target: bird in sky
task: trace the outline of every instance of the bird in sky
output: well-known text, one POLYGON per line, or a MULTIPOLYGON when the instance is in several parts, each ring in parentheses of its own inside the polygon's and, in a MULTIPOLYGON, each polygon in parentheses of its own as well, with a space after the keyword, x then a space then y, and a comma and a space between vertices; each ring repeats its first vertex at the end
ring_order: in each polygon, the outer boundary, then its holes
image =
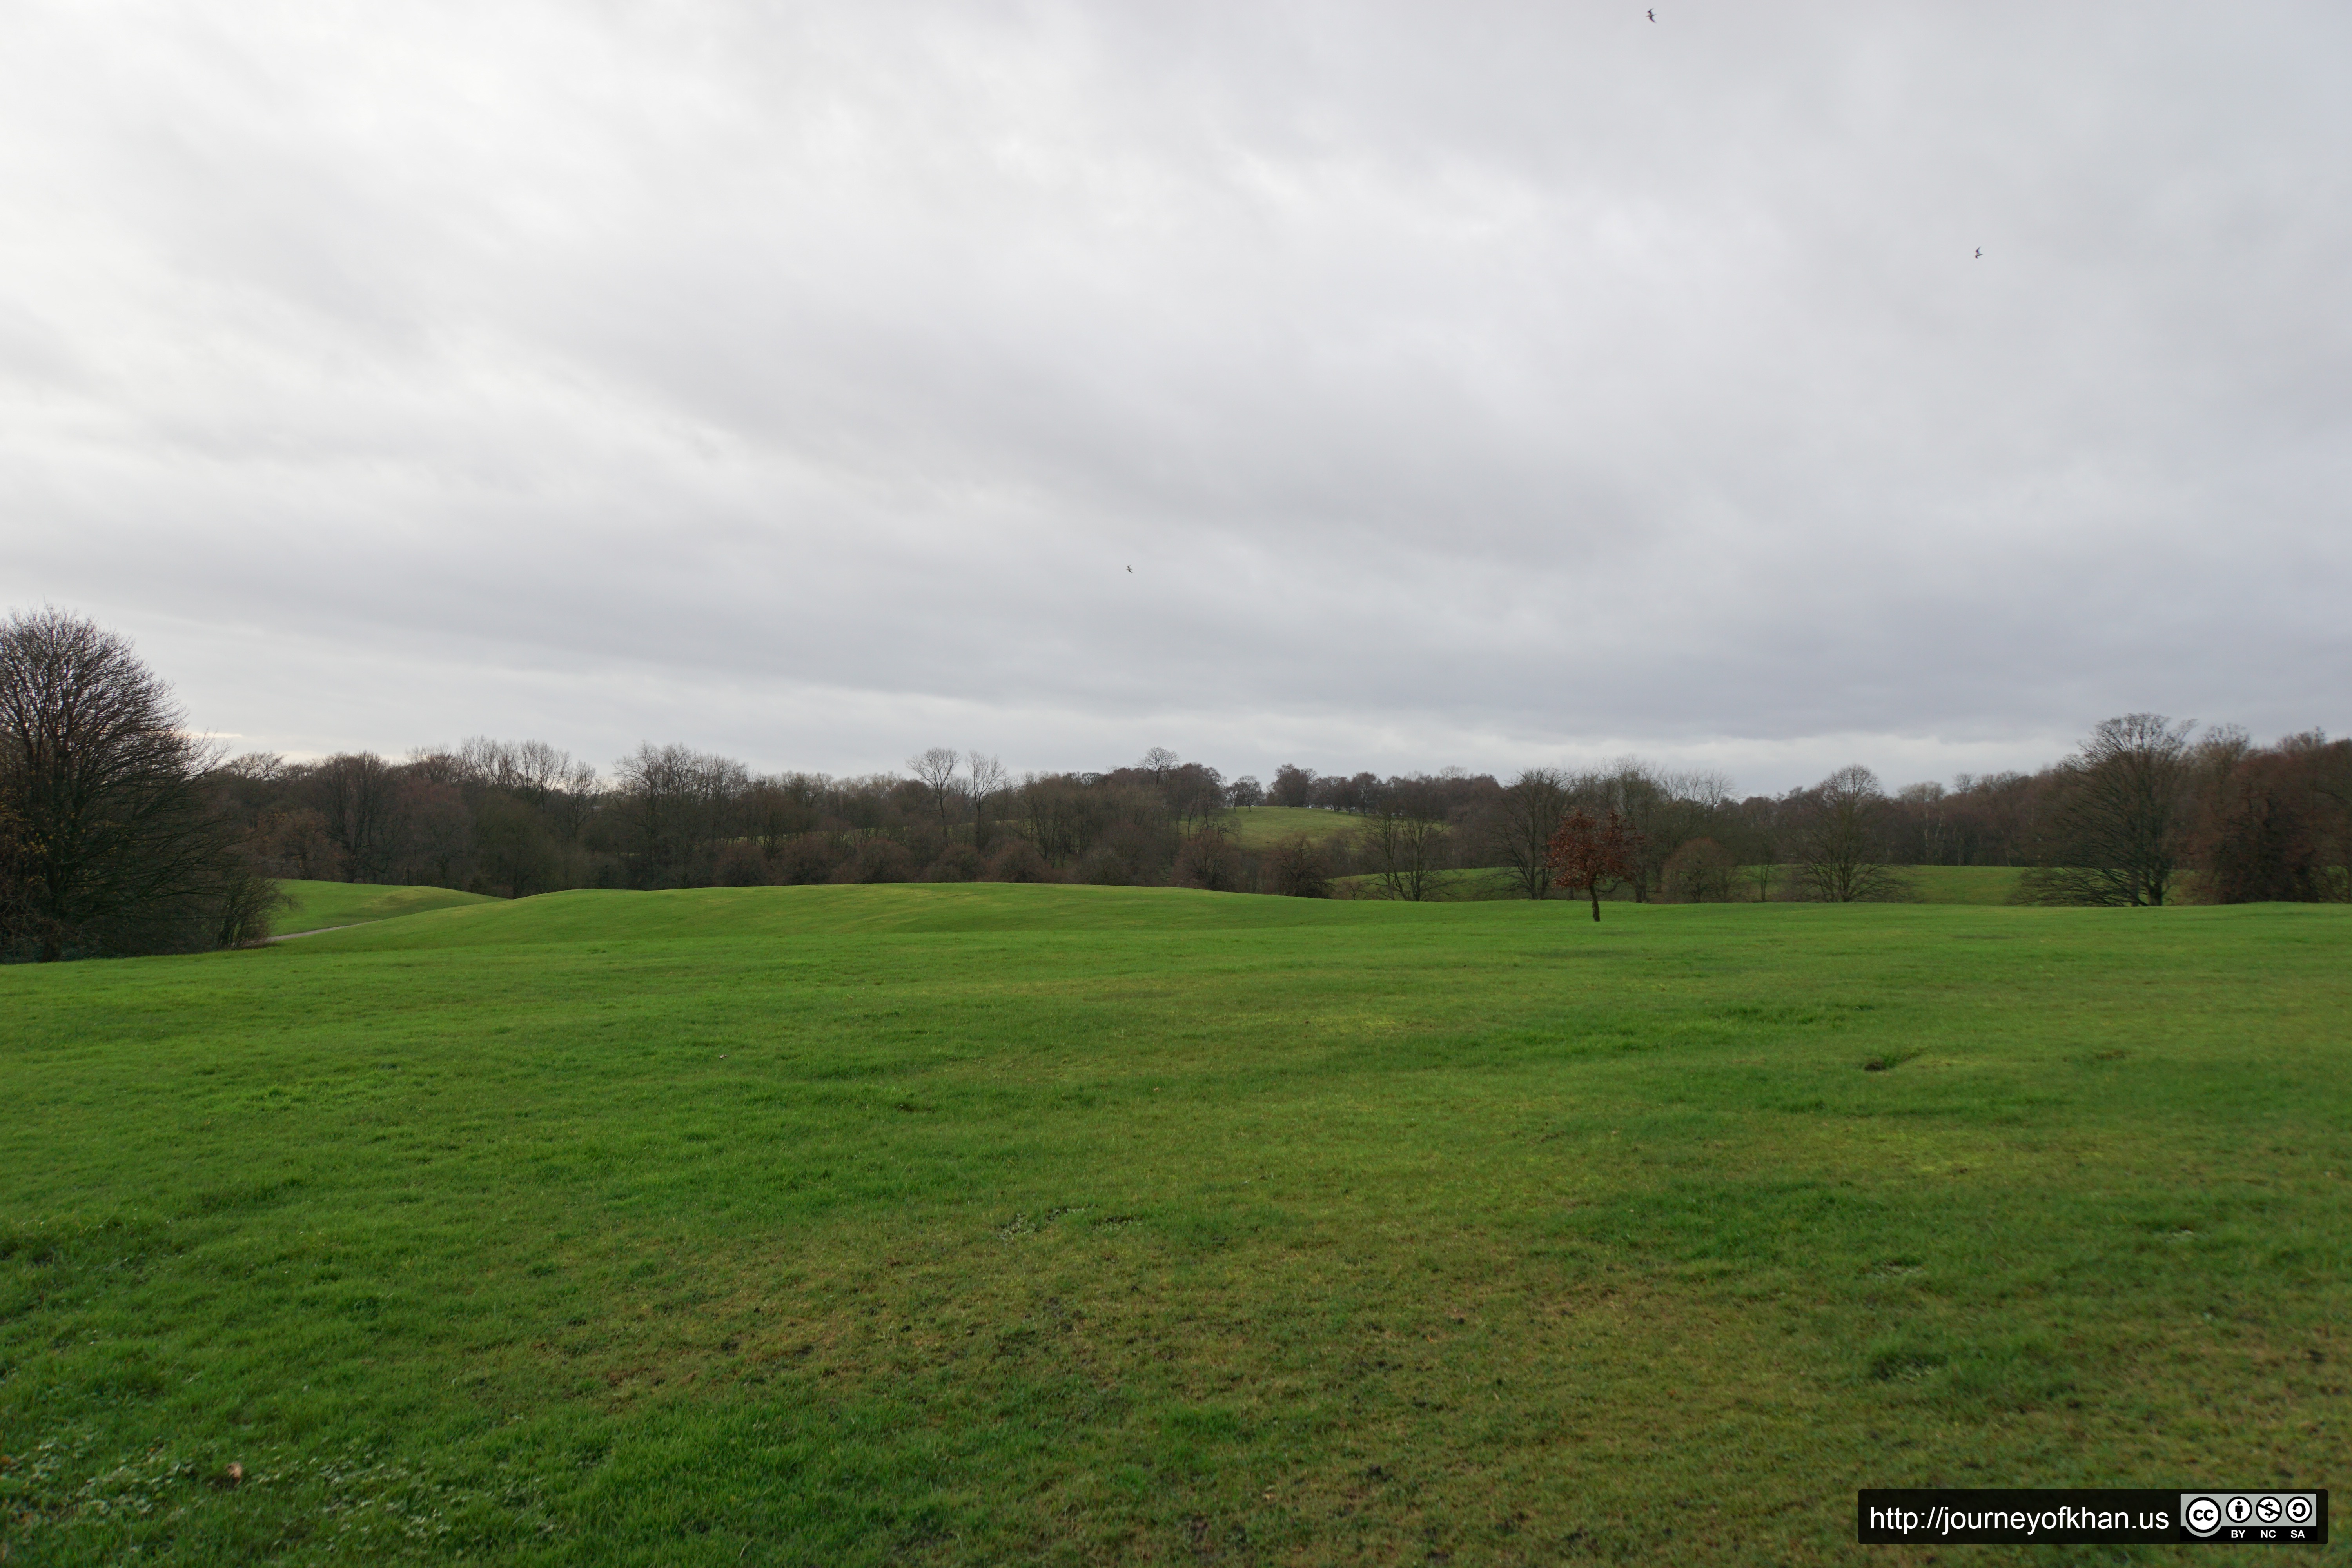
POLYGON ((1133 569, 1130 563, 1126 569, 1128 573, 1131 574, 1133 573, 1133 569))
POLYGON ((1656 21, 1656 16, 1654 9, 1648 9, 1647 14, 1648 18, 1654 25, 1656 21))
POLYGON ((1975 258, 1981 258, 1982 253, 1981 247, 1977 247, 1975 251, 1975 258))

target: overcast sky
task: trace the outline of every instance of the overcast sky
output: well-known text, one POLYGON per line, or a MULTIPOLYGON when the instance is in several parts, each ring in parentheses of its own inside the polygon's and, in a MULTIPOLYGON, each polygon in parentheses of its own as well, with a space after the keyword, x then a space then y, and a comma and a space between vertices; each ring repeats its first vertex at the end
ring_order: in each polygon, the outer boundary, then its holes
POLYGON ((2352 7, 2068 5, 0 5, 0 605, 63 605, 131 635, 205 727, 290 754, 537 736, 605 765, 641 740, 689 742, 766 767, 866 772, 936 743, 998 752, 1014 768, 1116 766, 1155 744, 1238 772, 1577 763, 1636 752, 1775 791, 1862 760, 1895 783, 2048 761, 2100 717, 2142 709, 2252 728, 2352 730, 2352 7))

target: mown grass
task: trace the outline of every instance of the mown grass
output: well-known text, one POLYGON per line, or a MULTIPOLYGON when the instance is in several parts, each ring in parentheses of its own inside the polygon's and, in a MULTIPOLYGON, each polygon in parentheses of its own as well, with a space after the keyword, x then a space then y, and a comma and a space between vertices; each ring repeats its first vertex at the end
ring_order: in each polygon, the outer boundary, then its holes
MULTIPOLYGON (((1599 926, 1570 904, 1365 905, 1137 889, 910 886, 570 894, 455 908, 250 952, 0 971, 0 1535, 16 1562, 457 1560, 562 1563, 1922 1562, 1850 1542, 1857 1485, 2325 1485, 2344 1452, 2352 1308, 2349 910, 2320 907, 2122 910, 1782 906, 1615 907, 1599 926)), ((1972 1552, 1982 1562, 2156 1562, 2158 1551, 1972 1552)))
POLYGON ((433 887, 357 884, 321 880, 283 879, 278 885, 292 900, 290 907, 280 910, 274 923, 278 931, 291 933, 394 918, 462 905, 492 901, 484 895, 433 887))

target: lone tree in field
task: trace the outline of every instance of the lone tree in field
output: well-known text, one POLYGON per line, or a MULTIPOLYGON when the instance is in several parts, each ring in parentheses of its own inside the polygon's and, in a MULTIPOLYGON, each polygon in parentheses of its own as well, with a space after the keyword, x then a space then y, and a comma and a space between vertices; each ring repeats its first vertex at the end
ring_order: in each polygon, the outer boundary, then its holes
POLYGON ((73 953, 191 951, 265 936, 277 889, 247 870, 236 853, 236 828, 207 800, 201 778, 215 757, 190 733, 169 691, 121 637, 58 609, 12 615, 0 627, 0 952, 52 962, 73 953))
POLYGON ((1600 921, 1601 895, 1637 877, 1643 837, 1613 807, 1598 822, 1580 809, 1570 812, 1549 840, 1545 859, 1557 886, 1591 900, 1593 921, 1600 921))
POLYGON ((2105 720, 2058 770, 2054 829, 2038 865, 2021 879, 2020 901, 2137 907, 2163 905, 2178 872, 2189 827, 2194 759, 2189 739, 2192 726, 2148 712, 2105 720))

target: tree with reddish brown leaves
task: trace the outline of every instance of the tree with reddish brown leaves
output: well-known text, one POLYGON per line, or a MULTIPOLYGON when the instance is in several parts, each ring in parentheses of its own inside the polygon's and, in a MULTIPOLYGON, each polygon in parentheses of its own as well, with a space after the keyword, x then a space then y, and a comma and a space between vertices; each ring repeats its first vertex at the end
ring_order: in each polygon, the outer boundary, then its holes
POLYGON ((1638 857, 1644 839, 1613 807, 1598 822, 1580 809, 1570 812, 1549 841, 1545 863, 1552 869, 1555 885, 1590 899, 1595 922, 1601 920, 1601 896, 1638 875, 1638 857))

